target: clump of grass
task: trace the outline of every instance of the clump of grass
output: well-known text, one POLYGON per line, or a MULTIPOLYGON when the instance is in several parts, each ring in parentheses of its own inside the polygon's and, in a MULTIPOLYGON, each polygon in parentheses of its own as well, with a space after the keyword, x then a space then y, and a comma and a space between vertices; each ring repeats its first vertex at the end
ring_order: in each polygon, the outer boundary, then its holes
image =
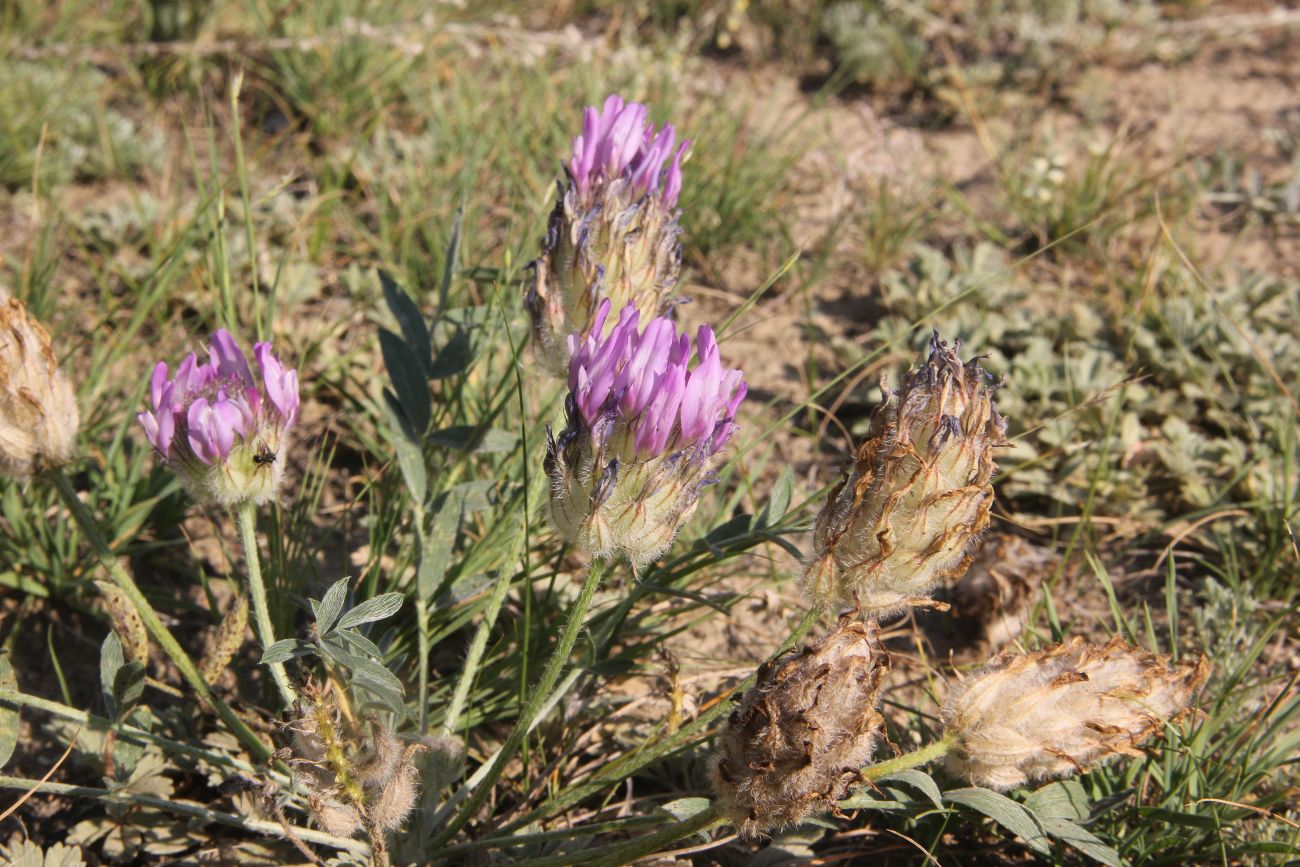
POLYGON ((119 175, 129 175, 158 162, 164 145, 159 130, 145 127, 108 105, 106 76, 82 64, 68 64, 61 61, 26 61, 8 57, 0 60, 0 176, 0 184, 11 188, 37 184, 44 189, 71 179, 93 179, 119 175))

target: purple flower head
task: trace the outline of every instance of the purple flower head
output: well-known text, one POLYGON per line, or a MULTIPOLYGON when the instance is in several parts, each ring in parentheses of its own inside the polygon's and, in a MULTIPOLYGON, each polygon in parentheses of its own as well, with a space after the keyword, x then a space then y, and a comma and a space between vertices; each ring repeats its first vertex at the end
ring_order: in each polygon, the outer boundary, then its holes
POLYGON ((647 120, 647 107, 639 103, 626 103, 618 95, 609 95, 600 111, 591 106, 585 109, 582 133, 573 139, 570 172, 581 197, 585 199, 598 181, 626 177, 631 188, 641 194, 658 194, 664 205, 670 208, 675 205, 682 186, 681 162, 689 147, 689 140, 684 140, 674 149, 676 134, 671 124, 666 124, 658 132, 647 120))
POLYGON ((212 334, 208 361, 200 364, 195 353, 190 353, 170 376, 167 363, 158 362, 149 381, 152 410, 137 414, 147 438, 163 459, 174 466, 186 463, 192 458, 209 467, 226 461, 238 444, 274 433, 275 440, 296 423, 299 409, 297 370, 286 371, 267 343, 254 344, 254 354, 262 382, 260 390, 241 348, 229 332, 223 329, 212 334))
POLYGON ((627 304, 609 335, 601 337, 611 306, 607 298, 598 309, 589 336, 581 340, 577 334, 569 336, 570 361, 568 385, 575 409, 587 427, 595 430, 621 421, 628 433, 637 459, 646 460, 666 452, 698 445, 705 455, 713 455, 723 448, 737 429, 734 417, 747 388, 740 369, 724 370, 711 327, 700 326, 695 343, 696 365, 691 369, 692 346, 688 335, 678 333, 673 322, 663 317, 652 319, 643 330, 638 330, 639 314, 634 304, 627 304))

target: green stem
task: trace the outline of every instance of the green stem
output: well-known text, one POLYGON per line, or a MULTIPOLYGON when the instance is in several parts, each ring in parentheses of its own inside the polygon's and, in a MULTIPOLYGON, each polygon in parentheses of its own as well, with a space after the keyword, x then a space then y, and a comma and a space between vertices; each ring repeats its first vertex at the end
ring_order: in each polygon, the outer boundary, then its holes
POLYGON ((370 855, 371 847, 362 841, 339 837, 311 829, 213 811, 197 803, 93 787, 81 786, 8 776, 0 776, 0 788, 65 796, 90 797, 100 802, 145 806, 228 826, 263 835, 282 838, 295 838, 301 841, 325 845, 364 856, 370 855))
POLYGON ((226 754, 194 747, 121 722, 115 722, 57 702, 8 689, 0 689, 0 705, 17 708, 30 707, 94 730, 115 730, 119 737, 139 743, 157 745, 165 751, 237 770, 253 775, 267 773, 279 782, 289 784, 290 778, 273 770, 258 769, 248 762, 226 754))
MULTIPOLYGON (((713 804, 691 818, 659 831, 615 844, 594 849, 528 860, 531 867, 561 867, 572 864, 592 864, 601 867, 615 867, 635 862, 695 833, 712 829, 726 823, 717 805, 713 804)), ((879 780, 902 771, 924 765, 945 755, 952 747, 955 739, 947 737, 914 751, 862 769, 862 779, 869 781, 879 780)))
MULTIPOLYGON (((641 751, 630 754, 606 765, 589 780, 570 787, 563 793, 505 826, 502 831, 510 831, 558 814, 595 793, 631 776, 647 766, 703 737, 706 730, 719 718, 732 710, 730 697, 742 693, 754 685, 757 676, 755 672, 735 686, 728 695, 720 698, 710 709, 664 740, 641 751)), ((817 622, 820 613, 816 608, 807 612, 777 652, 778 657, 802 640, 817 622)))
POLYGON ((508 568, 502 570, 485 609, 483 617, 474 636, 441 727, 442 734, 449 736, 459 727, 460 716, 465 706, 472 683, 477 674, 492 629, 511 585, 511 575, 508 568))
POLYGON ((660 831, 618 843, 593 849, 527 860, 530 867, 565 867, 569 865, 590 864, 600 867, 621 867, 658 852, 663 848, 699 832, 710 830, 727 822, 714 804, 684 821, 675 823, 660 831))
POLYGON ((153 608, 129 574, 117 561, 104 539, 95 519, 77 494, 70 481, 61 469, 53 469, 47 473, 47 477, 59 492, 66 506, 90 543, 102 567, 128 597, 149 632, 202 701, 211 706, 230 729, 259 761, 268 761, 272 752, 233 711, 227 704, 215 695, 190 658, 158 617, 153 608))
MULTIPOLYGON (((240 539, 244 550, 249 582, 250 594, 258 635, 264 652, 275 643, 274 629, 270 618, 266 588, 263 580, 255 530, 255 505, 251 502, 245 502, 236 507, 235 513, 240 539)), ((286 708, 292 707, 297 697, 290 683, 284 664, 280 662, 269 663, 270 669, 286 708)))
POLYGON ((863 781, 876 781, 901 771, 921 766, 944 756, 952 749, 955 739, 949 735, 919 749, 867 767, 860 771, 863 781))
POLYGON ((426 513, 422 502, 415 498, 414 507, 418 549, 415 602, 418 661, 417 666, 418 688, 418 731, 422 737, 428 731, 428 719, 429 658, 431 651, 431 642, 427 593, 432 592, 426 581, 427 564, 430 553, 425 525, 426 513))
POLYGON ((478 813, 507 765, 521 745, 537 715, 546 702, 571 654, 605 570, 605 560, 597 559, 591 565, 577 598, 571 607, 557 644, 514 727, 489 769, 488 773, 468 800, 448 824, 430 844, 434 851, 452 837, 478 813))
POLYGON ((487 837, 448 846, 439 850, 438 857, 443 858, 486 850, 500 851, 525 846, 532 846, 542 843, 565 842, 612 832, 624 832, 637 829, 647 825, 660 826, 663 822, 662 817, 646 816, 635 816, 629 818, 576 826, 557 830, 495 837, 487 837))

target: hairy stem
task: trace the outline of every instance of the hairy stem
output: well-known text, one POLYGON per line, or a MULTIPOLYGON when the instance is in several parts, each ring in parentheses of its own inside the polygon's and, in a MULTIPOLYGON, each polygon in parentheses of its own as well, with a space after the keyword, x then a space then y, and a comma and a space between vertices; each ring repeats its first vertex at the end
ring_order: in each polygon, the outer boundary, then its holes
POLYGON ((0 788, 50 794, 68 797, 90 797, 100 802, 144 806, 240 829, 258 834, 324 845, 365 856, 370 854, 370 846, 361 841, 339 837, 312 829, 218 812, 193 802, 93 787, 73 785, 0 775, 0 788))
POLYGON ((665 829, 629 840, 593 849, 528 860, 531 867, 565 867, 569 865, 590 864, 600 867, 622 867, 643 858, 696 833, 709 830, 726 823, 715 806, 711 805, 688 819, 674 823, 665 829))
POLYGON ((488 642, 491 631, 511 584, 511 576, 508 569, 504 569, 498 579, 471 644, 449 706, 445 714, 441 728, 442 734, 450 736, 458 728, 460 716, 467 701, 469 692, 488 642))
MULTIPOLYGON (((275 642, 274 631, 269 612, 267 595, 261 569, 255 530, 255 505, 250 501, 236 506, 235 516, 247 566, 251 600, 258 636, 264 652, 275 642)), ((284 664, 280 662, 272 662, 269 667, 286 708, 292 707, 297 697, 290 683, 284 664)))
POLYGON ((114 730, 118 737, 143 744, 153 744, 168 752, 226 767, 252 775, 267 773, 278 782, 288 784, 290 780, 288 776, 273 770, 260 769, 247 762, 224 753, 203 749, 167 738, 122 722, 116 722, 54 701, 8 689, 0 689, 0 706, 8 706, 16 708, 29 707, 95 730, 114 730))
POLYGON ((919 767, 944 756, 951 750, 955 742, 952 737, 944 737, 924 747, 888 760, 871 765, 861 770, 861 776, 864 781, 876 781, 903 770, 919 767))
POLYGON ((572 605, 557 644, 515 725, 478 788, 431 844, 433 850, 441 846, 474 817, 487 799, 506 766, 520 747, 537 715, 546 702, 568 660, 605 570, 605 560, 597 559, 592 564, 583 583, 578 597, 572 605))
POLYGON ((90 543, 102 567, 127 596, 149 632, 202 701, 211 706, 230 729, 259 761, 270 759, 271 751, 233 711, 227 704, 215 695, 193 662, 159 618, 153 608, 127 571, 119 564, 106 543, 95 519, 77 494, 70 481, 61 469, 52 469, 46 476, 59 492, 66 506, 90 543))
MULTIPOLYGON (((648 745, 638 752, 631 753, 606 765, 588 780, 569 787, 566 791, 505 826, 502 831, 510 831, 561 813, 590 796, 629 777, 671 753, 684 748, 706 736, 708 728, 731 709, 730 697, 741 694, 755 683, 757 674, 752 674, 732 688, 729 693, 716 699, 714 705, 676 732, 657 743, 648 745)), ((813 609, 806 612, 791 634, 777 651, 776 655, 784 653, 803 639, 816 623, 821 612, 813 609)))
POLYGON ((430 591, 423 579, 426 569, 426 560, 430 555, 428 546, 429 542, 425 526, 425 511, 422 501, 413 496, 418 549, 418 558, 415 603, 417 634, 417 650, 418 730, 421 735, 427 734, 428 724, 429 658, 431 651, 431 639, 429 625, 429 601, 426 594, 430 591))

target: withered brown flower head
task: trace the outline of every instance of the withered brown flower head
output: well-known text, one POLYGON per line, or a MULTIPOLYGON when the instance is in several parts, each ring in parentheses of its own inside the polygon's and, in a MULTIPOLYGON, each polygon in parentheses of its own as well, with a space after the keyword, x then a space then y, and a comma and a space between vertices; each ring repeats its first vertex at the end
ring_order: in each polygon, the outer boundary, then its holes
POLYGON ((877 709, 883 679, 889 668, 889 657, 878 638, 878 626, 844 617, 836 629, 818 641, 760 666, 756 685, 746 693, 721 733, 710 773, 720 805, 742 835, 749 837, 799 822, 814 812, 830 811, 860 777, 859 769, 870 762, 883 720, 877 709))
POLYGON ((59 369, 48 334, 38 321, 31 317, 23 303, 0 288, 0 474, 25 481, 43 465, 57 465, 70 461, 75 455, 79 416, 74 390, 59 369))
POLYGON ((865 616, 882 616, 928 600, 927 595, 941 582, 964 571, 976 538, 988 525, 993 496, 994 449, 1004 444, 1006 427, 993 402, 995 387, 975 358, 963 365, 954 347, 933 336, 926 364, 908 373, 896 393, 883 389, 884 400, 874 414, 868 438, 860 445, 839 486, 831 494, 815 525, 815 553, 804 574, 804 588, 815 604, 825 607, 855 607, 865 616))
POLYGON ((1115 755, 1140 755, 1138 744, 1187 714, 1193 698, 1209 674, 1210 665, 1203 657, 1174 663, 1169 657, 1148 653, 1117 639, 1101 646, 1076 639, 1022 656, 1005 652, 994 659, 987 669, 952 692, 942 712, 946 735, 956 741, 946 760, 950 771, 976 784, 997 789, 1010 789, 1030 781, 1078 773, 1115 755))

